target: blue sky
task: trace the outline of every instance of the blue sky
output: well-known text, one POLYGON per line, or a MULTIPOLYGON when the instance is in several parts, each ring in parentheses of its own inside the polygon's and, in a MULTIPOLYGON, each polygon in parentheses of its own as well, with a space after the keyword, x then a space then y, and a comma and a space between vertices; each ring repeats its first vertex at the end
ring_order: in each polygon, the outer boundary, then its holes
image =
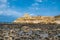
POLYGON ((60 0, 0 0, 0 22, 11 22, 18 18, 22 16, 26 13, 27 13, 34 16, 34 15, 47 16, 53 16, 60 15, 60 0))

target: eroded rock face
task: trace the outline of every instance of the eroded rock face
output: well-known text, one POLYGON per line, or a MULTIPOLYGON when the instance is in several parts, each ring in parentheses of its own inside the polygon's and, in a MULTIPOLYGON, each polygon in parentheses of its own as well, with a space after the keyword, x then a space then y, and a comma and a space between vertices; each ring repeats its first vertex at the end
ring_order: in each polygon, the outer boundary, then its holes
POLYGON ((27 14, 23 15, 25 16, 19 18, 14 21, 14 23, 45 23, 46 24, 51 23, 55 23, 55 18, 50 16, 31 16, 27 14))

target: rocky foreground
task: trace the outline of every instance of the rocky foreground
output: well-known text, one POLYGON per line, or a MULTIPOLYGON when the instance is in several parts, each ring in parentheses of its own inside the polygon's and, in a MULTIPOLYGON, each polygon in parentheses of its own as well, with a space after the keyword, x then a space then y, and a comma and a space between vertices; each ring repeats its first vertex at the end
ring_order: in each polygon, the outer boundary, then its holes
POLYGON ((26 24, 22 23, 24 24, 20 24, 8 23, 4 23, 0 24, 0 40, 60 40, 60 24, 30 24, 24 23, 26 24))

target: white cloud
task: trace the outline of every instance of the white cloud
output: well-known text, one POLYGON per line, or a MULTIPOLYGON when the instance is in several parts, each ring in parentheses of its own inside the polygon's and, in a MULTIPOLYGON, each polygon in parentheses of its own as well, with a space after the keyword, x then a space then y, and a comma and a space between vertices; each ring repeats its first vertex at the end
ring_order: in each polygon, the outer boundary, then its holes
POLYGON ((33 3, 32 6, 38 6, 40 4, 36 3, 33 3))
POLYGON ((11 10, 7 9, 9 10, 5 11, 6 15, 16 16, 20 16, 21 15, 20 12, 14 11, 15 10, 11 10))
POLYGON ((0 0, 0 2, 5 3, 8 1, 6 0, 0 0))
POLYGON ((0 0, 0 9, 5 9, 7 7, 7 3, 6 5, 7 1, 8 0, 0 0))
POLYGON ((21 13, 10 9, 6 9, 8 10, 4 10, 0 11, 0 15, 12 16, 17 17, 21 16, 21 13))
POLYGON ((16 16, 15 17, 21 16, 21 13, 12 9, 9 8, 10 6, 6 4, 10 4, 6 1, 8 0, 0 0, 1 4, 0 5, 0 15, 12 16, 16 16))
POLYGON ((4 11, 0 11, 0 16, 3 12, 4 11))
POLYGON ((37 3, 33 3, 32 6, 29 7, 29 11, 30 10, 34 11, 39 10, 39 4, 37 3))
POLYGON ((32 13, 32 14, 29 15, 34 16, 36 15, 32 13))
POLYGON ((5 4, 1 4, 0 7, 2 10, 4 8, 5 10, 6 6, 5 4))

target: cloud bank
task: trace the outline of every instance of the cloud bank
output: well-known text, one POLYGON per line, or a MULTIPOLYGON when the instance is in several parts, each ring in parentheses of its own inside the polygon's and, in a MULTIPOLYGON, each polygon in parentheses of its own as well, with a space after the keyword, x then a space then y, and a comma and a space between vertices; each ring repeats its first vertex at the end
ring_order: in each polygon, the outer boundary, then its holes
POLYGON ((7 0, 0 0, 0 15, 12 16, 17 17, 21 15, 21 13, 10 8, 9 9, 9 5, 6 4, 8 4, 7 0))

